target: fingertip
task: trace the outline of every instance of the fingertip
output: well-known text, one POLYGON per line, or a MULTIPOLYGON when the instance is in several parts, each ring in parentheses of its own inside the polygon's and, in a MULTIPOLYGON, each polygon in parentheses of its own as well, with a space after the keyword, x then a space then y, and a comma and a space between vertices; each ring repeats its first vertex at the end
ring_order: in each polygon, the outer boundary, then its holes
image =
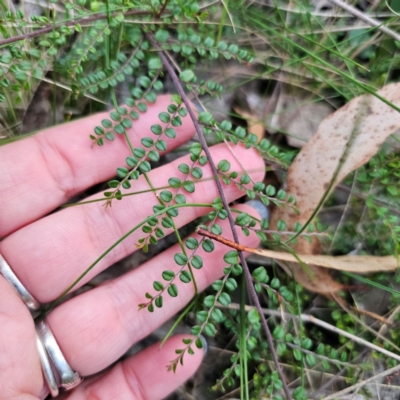
MULTIPOLYGON (((123 366, 128 377, 134 380, 140 380, 140 385, 145 399, 160 399, 165 397, 181 385, 195 373, 201 364, 204 357, 205 351, 204 345, 202 339, 203 348, 197 348, 194 342, 196 338, 192 335, 188 334, 186 335, 177 335, 170 338, 160 348, 160 342, 149 347, 138 354, 124 361, 123 366), (185 344, 182 340, 190 340, 194 341, 189 344, 185 344), (188 352, 189 347, 193 350, 193 355, 188 352), (174 372, 172 367, 176 362, 176 368, 174 372), (183 363, 180 362, 180 357, 183 357, 183 363)), ((129 386, 136 385, 136 382, 131 381, 129 386)))

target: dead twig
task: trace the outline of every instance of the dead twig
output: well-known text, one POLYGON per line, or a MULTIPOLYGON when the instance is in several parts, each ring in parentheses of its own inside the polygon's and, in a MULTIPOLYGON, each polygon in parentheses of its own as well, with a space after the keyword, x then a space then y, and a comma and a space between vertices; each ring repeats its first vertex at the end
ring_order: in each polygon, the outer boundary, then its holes
MULTIPOLYGON (((385 349, 384 348, 369 342, 359 337, 334 326, 330 324, 311 315, 303 314, 296 315, 278 310, 274 310, 262 308, 261 310, 263 314, 288 319, 295 319, 300 320, 304 322, 308 322, 347 338, 359 344, 375 351, 398 361, 400 361, 400 355, 396 354, 385 349)), ((228 308, 235 309, 239 309, 239 305, 232 304, 226 307, 228 308)), ((247 305, 245 308, 248 311, 256 307, 247 305)), ((383 376, 391 374, 388 369, 387 374, 383 375, 383 376)), ((400 369, 400 365, 395 368, 400 369)))
MULTIPOLYGON (((34 31, 29 33, 24 34, 1 40, 0 41, 0 46, 6 45, 12 43, 22 40, 33 38, 53 31, 54 30, 58 30, 64 27, 69 27, 74 26, 79 24, 83 24, 103 19, 108 19, 107 14, 98 13, 89 17, 85 17, 80 19, 76 19, 58 24, 52 24, 48 26, 34 31)), ((150 11, 136 10, 131 10, 124 13, 124 16, 137 15, 148 15, 152 13, 150 11)), ((118 13, 112 13, 109 17, 115 17, 118 13)))
POLYGON ((399 34, 383 25, 382 23, 358 10, 354 7, 348 4, 341 0, 328 0, 333 4, 341 8, 371 26, 376 28, 394 39, 400 42, 400 36, 399 34))

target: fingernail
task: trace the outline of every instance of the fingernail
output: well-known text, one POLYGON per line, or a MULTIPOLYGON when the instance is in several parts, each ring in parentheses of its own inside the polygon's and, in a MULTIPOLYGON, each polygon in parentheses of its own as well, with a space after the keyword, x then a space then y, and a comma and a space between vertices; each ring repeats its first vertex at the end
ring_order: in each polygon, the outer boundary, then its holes
POLYGON ((203 354, 204 353, 203 357, 205 357, 207 355, 209 348, 208 343, 206 339, 203 335, 201 335, 199 336, 202 342, 203 348, 202 346, 203 350, 203 354))
POLYGON ((270 215, 269 210, 261 201, 257 200, 249 200, 251 201, 247 201, 245 204, 250 206, 253 208, 260 214, 261 218, 264 218, 268 220, 270 215))

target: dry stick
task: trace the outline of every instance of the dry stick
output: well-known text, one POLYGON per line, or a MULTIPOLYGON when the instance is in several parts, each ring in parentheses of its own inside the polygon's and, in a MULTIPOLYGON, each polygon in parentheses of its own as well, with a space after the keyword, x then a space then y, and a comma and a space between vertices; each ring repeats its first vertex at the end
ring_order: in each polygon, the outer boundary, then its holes
MULTIPOLYGON (((369 342, 357 336, 347 332, 313 316, 312 315, 304 314, 297 315, 277 310, 266 309, 262 308, 262 314, 270 315, 287 319, 291 318, 300 320, 304 322, 308 322, 347 338, 359 344, 364 346, 398 361, 400 361, 400 356, 379 346, 369 342)), ((225 308, 238 309, 238 307, 236 304, 231 304, 225 308)), ((245 306, 246 310, 249 311, 255 307, 249 306, 245 306)))
POLYGON ((400 364, 379 374, 367 379, 347 388, 328 396, 321 399, 322 400, 331 400, 338 399, 340 395, 341 396, 348 393, 359 389, 365 385, 378 379, 393 374, 398 371, 400 370, 400 364))
MULTIPOLYGON (((230 210, 229 205, 224 193, 219 177, 218 172, 203 134, 202 130, 185 92, 184 91, 182 85, 171 64, 163 52, 159 47, 157 42, 151 34, 146 34, 147 38, 152 44, 155 49, 159 51, 159 55, 175 86, 186 107, 198 135, 201 146, 207 157, 215 180, 222 203, 227 213, 230 226, 235 243, 239 245, 239 241, 233 216, 230 210)), ((262 325, 267 338, 268 343, 277 371, 282 382, 284 392, 287 400, 293 399, 286 384, 282 369, 279 362, 274 346, 273 339, 264 315, 256 292, 252 283, 252 277, 243 254, 240 250, 239 255, 245 276, 249 292, 259 314, 261 318, 262 325)))
MULTIPOLYGON (((69 21, 55 25, 53 25, 28 33, 1 40, 0 41, 0 46, 35 37, 51 32, 55 29, 59 29, 63 27, 73 26, 79 24, 91 22, 103 19, 107 19, 107 15, 102 13, 98 13, 88 17, 82 18, 69 21)), ((152 13, 150 11, 136 10, 131 10, 124 13, 124 16, 135 15, 148 15, 152 13)), ((118 12, 111 14, 111 18, 119 14, 118 12)))
POLYGON ((369 25, 376 28, 382 32, 393 38, 398 41, 400 41, 400 35, 394 31, 382 25, 382 23, 371 17, 363 13, 352 6, 348 4, 341 0, 327 0, 333 4, 334 4, 348 12, 359 19, 365 22, 369 25))
POLYGON ((169 1, 170 0, 164 0, 164 2, 160 10, 157 14, 158 19, 163 13, 164 12, 169 1))
MULTIPOLYGON (((309 322, 348 338, 355 342, 378 352, 398 361, 400 361, 400 356, 385 349, 347 332, 310 315, 304 314, 296 315, 285 312, 282 312, 278 310, 264 309, 263 307, 262 311, 264 314, 284 318, 300 319, 304 322, 309 322)), ((322 400, 332 400, 337 398, 342 395, 358 389, 368 383, 380 378, 391 374, 400 370, 400 365, 398 365, 377 375, 358 383, 343 390, 323 398, 322 400)), ((220 308, 239 309, 239 305, 233 304, 220 308)), ((247 311, 255 307, 249 306, 245 306, 247 311)))

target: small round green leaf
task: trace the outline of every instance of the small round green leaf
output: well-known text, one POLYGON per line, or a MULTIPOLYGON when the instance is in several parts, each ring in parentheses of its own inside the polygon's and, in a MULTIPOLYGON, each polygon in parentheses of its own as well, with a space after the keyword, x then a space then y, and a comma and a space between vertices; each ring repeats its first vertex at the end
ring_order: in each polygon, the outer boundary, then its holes
POLYGON ((222 229, 220 225, 218 224, 213 224, 211 228, 211 232, 217 235, 221 235, 222 233, 222 229))
POLYGON ((201 257, 197 255, 196 255, 192 257, 191 264, 195 269, 201 269, 203 265, 203 261, 201 257))
POLYGON ((103 119, 101 122, 102 126, 105 128, 110 128, 112 127, 112 123, 111 121, 107 119, 103 119))
POLYGON ((218 297, 218 301, 224 306, 228 306, 231 302, 231 298, 229 294, 225 292, 222 292, 220 296, 218 297))
POLYGON ((185 70, 180 73, 179 77, 183 82, 188 83, 192 82, 194 80, 195 76, 194 72, 191 70, 185 70))
POLYGON ((186 198, 183 194, 179 194, 175 196, 175 200, 176 204, 186 204, 186 198))
POLYGON ((156 307, 161 308, 162 308, 163 304, 163 298, 160 294, 160 296, 156 297, 155 302, 156 307))
POLYGON ((215 246, 214 247, 214 243, 209 239, 207 239, 203 241, 202 246, 203 250, 209 253, 213 251, 215 246))
POLYGON ((274 329, 273 333, 273 337, 278 340, 283 340, 285 336, 285 331, 283 327, 284 326, 279 325, 274 329))
POLYGON ((148 63, 148 67, 150 70, 155 69, 161 69, 162 67, 162 63, 160 58, 158 57, 153 57, 149 59, 148 63))
POLYGON ((188 174, 190 170, 189 166, 186 164, 180 164, 178 167, 179 171, 180 171, 185 174, 188 174))
POLYGON ((191 174, 194 178, 199 179, 201 179, 203 175, 203 173, 202 169, 198 167, 194 167, 191 172, 191 174))
POLYGON ((182 271, 182 272, 179 277, 180 279, 183 283, 187 283, 191 282, 191 276, 189 272, 187 271, 182 271))
POLYGON ((169 179, 168 182, 169 185, 174 188, 180 188, 182 183, 180 179, 176 177, 173 177, 169 179))
POLYGON ((260 322, 260 316, 258 312, 255 308, 252 308, 247 314, 249 322, 254 325, 260 322))
POLYGON ((165 131, 165 135, 170 138, 173 139, 176 137, 176 133, 175 129, 171 128, 167 128, 165 131))
POLYGON ((204 124, 210 124, 212 123, 214 119, 211 113, 207 111, 203 111, 205 112, 201 112, 198 117, 199 122, 203 123, 204 124))
POLYGON ((193 182, 189 180, 187 180, 182 183, 183 188, 187 191, 187 192, 192 193, 195 191, 195 186, 193 182))
POLYGON ((213 295, 209 295, 205 297, 203 301, 204 306, 210 308, 214 306, 215 300, 215 296, 213 295))
POLYGON ((152 150, 148 153, 148 157, 151 161, 155 162, 159 161, 160 157, 160 156, 157 150, 152 150))
POLYGON ((160 282, 158 281, 154 281, 153 283, 153 287, 156 291, 160 291, 164 289, 164 285, 160 282))
POLYGON ((186 264, 188 260, 186 256, 182 253, 178 253, 174 255, 174 259, 177 264, 181 266, 185 265, 186 264))
POLYGON ((163 29, 160 29, 156 31, 155 35, 155 39, 159 42, 163 43, 167 41, 169 36, 169 34, 167 30, 163 29))
POLYGON ((226 282, 225 281, 225 286, 229 291, 233 291, 236 290, 237 286, 237 283, 235 279, 233 278, 228 278, 226 282))
POLYGON ((212 286, 213 290, 217 291, 221 290, 223 285, 223 281, 221 280, 217 280, 213 282, 212 286))
POLYGON ((163 131, 162 127, 160 126, 162 125, 156 124, 150 127, 151 132, 156 135, 161 135, 163 131))
POLYGON ((169 281, 173 279, 175 275, 176 274, 172 271, 170 270, 166 270, 162 272, 162 276, 164 280, 169 281))
POLYGON ((166 123, 170 122, 170 114, 166 112, 161 112, 158 116, 161 122, 166 123))
POLYGON ((175 284, 171 284, 168 288, 167 290, 169 295, 172 297, 177 297, 178 293, 178 289, 176 285, 175 284))
POLYGON ((167 203, 171 201, 173 196, 171 192, 166 190, 161 192, 160 193, 160 197, 163 201, 167 203))
POLYGON ((244 226, 248 224, 250 221, 250 216, 246 213, 240 213, 236 218, 235 223, 240 226, 244 226))
POLYGON ((239 260, 238 252, 236 250, 232 250, 228 252, 224 255, 224 261, 228 264, 237 264, 239 260))
POLYGON ((129 170, 123 167, 119 167, 118 169, 117 167, 117 174, 120 178, 124 178, 129 174, 129 170))
POLYGON ((167 145, 165 141, 161 139, 159 139, 159 140, 155 142, 155 148, 156 146, 157 150, 162 151, 166 151, 167 147, 167 145))
POLYGON ((228 172, 230 168, 230 164, 229 161, 225 160, 221 160, 218 164, 218 170, 222 172, 228 172))
POLYGON ((186 247, 191 250, 194 250, 198 245, 198 240, 192 237, 190 238, 188 238, 185 242, 186 247))

